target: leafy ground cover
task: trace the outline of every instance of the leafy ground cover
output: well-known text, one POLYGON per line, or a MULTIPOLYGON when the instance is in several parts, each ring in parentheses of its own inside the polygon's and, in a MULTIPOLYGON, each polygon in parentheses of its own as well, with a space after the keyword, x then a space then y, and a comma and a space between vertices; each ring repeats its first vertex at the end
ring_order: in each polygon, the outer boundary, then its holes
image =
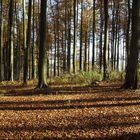
POLYGON ((109 139, 140 140, 140 91, 125 91, 120 89, 118 84, 103 83, 97 86, 93 86, 67 85, 63 86, 59 85, 51 86, 53 90, 53 93, 48 93, 44 90, 34 90, 34 86, 28 86, 14 85, 10 84, 5 86, 3 83, 0 87, 0 139, 105 139, 109 139))

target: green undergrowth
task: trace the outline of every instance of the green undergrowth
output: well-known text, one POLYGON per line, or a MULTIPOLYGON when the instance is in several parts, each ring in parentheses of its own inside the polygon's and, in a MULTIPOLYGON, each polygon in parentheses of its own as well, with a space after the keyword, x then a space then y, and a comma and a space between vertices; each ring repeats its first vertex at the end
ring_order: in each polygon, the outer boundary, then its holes
MULTIPOLYGON (((72 74, 74 73, 69 74, 65 74, 61 76, 57 76, 53 78, 47 78, 47 81, 48 85, 56 85, 71 84, 75 84, 79 85, 80 83, 81 87, 83 85, 90 85, 98 83, 102 81, 103 79, 103 73, 102 73, 98 71, 91 71, 87 72, 83 72, 72 74)), ((125 71, 120 72, 118 71, 110 71, 109 73, 108 71, 107 77, 108 75, 107 81, 110 82, 123 82, 125 78, 125 71)), ((23 81, 12 81, 14 82, 8 81, 2 81, 4 82, 0 82, 0 87, 3 86, 19 86, 23 85, 23 81)), ((37 85, 37 81, 39 80, 35 79, 37 80, 29 80, 27 85, 29 86, 33 86, 37 85)), ((138 71, 138 77, 140 80, 140 71, 138 71)))
MULTIPOLYGON (((82 72, 74 74, 66 74, 62 76, 58 76, 49 80, 49 84, 80 84, 89 85, 100 82, 103 80, 103 73, 101 73, 97 71, 90 71, 88 72, 82 72)), ((113 82, 123 81, 125 76, 125 72, 111 71, 110 73, 109 71, 108 77, 108 81, 113 82)))
POLYGON ((124 81, 125 77, 125 72, 123 71, 119 72, 121 71, 111 71, 109 74, 109 80, 113 82, 124 81))

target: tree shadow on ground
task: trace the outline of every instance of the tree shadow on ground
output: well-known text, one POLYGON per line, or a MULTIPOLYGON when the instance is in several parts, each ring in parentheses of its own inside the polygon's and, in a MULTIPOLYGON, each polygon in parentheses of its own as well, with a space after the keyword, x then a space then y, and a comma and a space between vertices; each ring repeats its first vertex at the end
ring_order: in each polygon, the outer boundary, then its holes
POLYGON ((47 89, 35 89, 34 87, 30 88, 28 87, 30 86, 25 87, 27 86, 22 87, 24 86, 11 87, 13 88, 9 87, 0 87, 0 90, 7 89, 7 92, 1 93, 5 96, 23 96, 40 95, 38 94, 47 95, 69 95, 86 94, 92 94, 96 93, 100 94, 104 93, 109 94, 107 93, 112 94, 114 94, 114 92, 119 93, 125 90, 120 89, 119 86, 117 86, 113 85, 114 86, 85 86, 81 87, 83 86, 69 87, 54 87, 47 89))
POLYGON ((136 134, 135 133, 131 133, 129 134, 125 134, 120 136, 116 136, 108 138, 108 137, 102 139, 101 137, 101 140, 140 140, 140 133, 136 134))
MULTIPOLYGON (((140 99, 139 95, 134 95, 136 96, 124 97, 115 96, 113 97, 109 96, 105 97, 107 96, 102 97, 102 96, 97 97, 85 98, 83 97, 79 99, 60 99, 54 100, 52 99, 32 101, 25 100, 21 101, 0 101, 0 110, 14 110, 18 111, 27 110, 57 110, 72 109, 76 109, 93 108, 100 108, 105 107, 109 108, 114 107, 124 107, 135 106, 139 106, 140 104, 140 99)), ((8 94, 8 96, 15 96, 19 96, 22 94, 16 93, 18 94, 12 93, 8 94)), ((26 95, 35 95, 33 91, 33 93, 29 92, 29 94, 27 91, 26 95)), ((39 92, 35 94, 38 95, 39 92)), ((25 93, 24 94, 25 96, 25 93)), ((7 94, 6 95, 7 97, 7 94)))
MULTIPOLYGON (((56 131, 60 133, 63 132, 70 133, 74 131, 84 131, 85 133, 89 131, 90 131, 94 132, 98 130, 99 132, 102 131, 102 132, 105 130, 110 130, 110 128, 113 128, 115 130, 116 127, 120 127, 122 128, 136 126, 140 124, 138 120, 134 122, 130 121, 125 121, 129 119, 136 116, 130 115, 131 116, 127 115, 107 115, 105 116, 92 116, 88 117, 86 116, 85 118, 81 119, 81 117, 76 117, 78 116, 67 118, 70 123, 65 125, 60 125, 52 124, 48 123, 48 124, 43 123, 39 125, 34 126, 30 125, 26 125, 26 124, 18 126, 0 126, 0 131, 13 132, 35 132, 43 132, 52 131, 52 132, 56 131), (78 125, 74 123, 74 119, 75 121, 76 119, 79 124, 78 125), (120 120, 121 118, 121 122, 120 120)), ((100 137, 99 139, 107 139, 114 140, 112 139, 121 140, 140 140, 134 138, 139 138, 140 134, 126 134, 126 131, 125 134, 124 134, 117 136, 117 134, 111 134, 107 137, 100 137)), ((138 117, 140 117, 139 115, 138 117)))
MULTIPOLYGON (((130 133, 132 134, 126 134, 119 136, 110 137, 106 137, 100 138, 102 137, 94 138, 78 138, 78 140, 92 140, 90 139, 95 140, 140 140, 140 133, 136 134, 134 133, 130 133)), ((50 137, 45 137, 41 139, 46 140, 46 139, 49 140, 53 140, 51 139, 56 140, 61 140, 64 138, 50 137)), ((71 140, 71 138, 67 138, 67 140, 71 140)), ((76 140, 76 138, 74 139, 76 140)))
MULTIPOLYGON (((84 98, 84 96, 81 98, 73 98, 71 99, 65 98, 54 100, 55 99, 44 98, 41 100, 32 100, 34 101, 26 100, 15 100, 13 101, 9 100, 5 101, 0 101, 0 111, 10 111, 8 110, 15 111, 41 111, 39 110, 46 111, 61 111, 73 109, 74 111, 77 109, 95 109, 99 110, 102 108, 109 108, 114 107, 123 107, 140 106, 140 99, 139 95, 123 96, 117 96, 121 95, 123 90, 120 90, 118 86, 106 86, 86 87, 82 87, 67 87, 53 88, 54 92, 47 92, 47 90, 31 89, 27 89, 27 91, 25 86, 23 91, 16 88, 6 92, 3 96, 29 96, 42 94, 45 95, 71 95, 75 97, 74 95, 81 94, 101 94, 101 96, 90 96, 90 98, 84 98), (111 92, 115 96, 110 96, 111 92), (109 96, 105 96, 108 94, 109 96)), ((114 129, 119 127, 123 128, 139 126, 140 124, 139 119, 140 115, 132 114, 110 114, 106 113, 105 115, 101 114, 90 116, 70 116, 65 119, 71 124, 67 125, 57 125, 47 124, 43 123, 38 126, 25 126, 27 125, 15 127, 5 126, 0 126, 0 131, 9 132, 15 133, 15 131, 20 132, 26 131, 29 132, 43 132, 50 131, 52 132, 57 131, 60 133, 65 130, 68 133, 75 131, 82 130, 95 132, 96 130, 104 132, 104 130, 110 130, 110 128, 114 128, 114 129), (80 125, 75 124, 74 121, 75 119, 80 125), (132 121, 132 118, 136 118, 135 117, 139 118, 132 121)), ((108 140, 140 140, 140 134, 129 134, 122 134, 121 136, 113 135, 113 134, 107 137, 100 137, 95 139, 108 140)), ((45 137, 41 139, 60 139, 57 137, 52 138, 48 137, 45 137)), ((87 138, 83 138, 84 140, 87 138)), ((68 139, 70 138, 65 138, 68 139)), ((94 139, 96 138, 91 138, 94 139)))

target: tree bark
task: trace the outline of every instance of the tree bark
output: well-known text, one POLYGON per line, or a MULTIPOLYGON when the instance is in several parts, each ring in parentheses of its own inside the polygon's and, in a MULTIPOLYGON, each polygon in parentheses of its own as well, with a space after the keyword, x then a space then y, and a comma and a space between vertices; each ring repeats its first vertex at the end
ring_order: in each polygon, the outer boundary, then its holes
POLYGON ((138 87, 138 79, 137 75, 138 63, 138 58, 140 43, 140 13, 139 15, 140 11, 140 1, 138 0, 133 0, 132 13, 132 33, 130 47, 130 54, 128 58, 128 62, 126 72, 125 82, 123 86, 122 87, 126 89, 137 89, 138 87))
POLYGON ((74 5, 73 3, 74 7, 73 5, 74 9, 73 7, 74 15, 74 37, 73 50, 73 73, 77 72, 76 71, 76 61, 75 63, 76 59, 76 48, 77 40, 76 42, 77 36, 77 28, 76 30, 77 24, 77 0, 74 0, 74 5))
POLYGON ((82 28, 83 22, 83 0, 81 0, 81 19, 80 32, 80 57, 79 61, 80 59, 79 70, 82 71, 82 53, 83 45, 82 47, 83 43, 83 26, 82 28))
POLYGON ((7 68, 8 72, 8 78, 7 76, 8 80, 9 80, 13 81, 14 79, 13 75, 14 69, 14 65, 13 61, 14 61, 13 57, 14 53, 13 50, 14 52, 13 47, 13 31, 14 33, 13 28, 13 16, 14 4, 14 0, 10 0, 9 13, 9 42, 8 46, 9 44, 8 53, 7 52, 8 56, 7 59, 8 57, 8 70, 7 68))
MULTIPOLYGON (((24 55, 24 75, 23 80, 24 84, 27 84, 28 75, 29 65, 29 51, 31 39, 31 22, 32 10, 31 6, 32 4, 32 0, 29 0, 28 15, 28 21, 27 36, 26 45, 24 49, 25 49, 24 52, 25 50, 24 55)), ((27 29, 25 27, 27 25, 24 25, 24 27, 25 29, 23 30, 27 29)), ((24 24, 26 24, 25 22, 24 24)))
POLYGON ((45 88, 47 87, 46 80, 47 76, 46 78, 46 48, 47 42, 46 44, 47 31, 46 20, 47 20, 46 16, 48 15, 46 15, 47 9, 46 11, 47 5, 47 0, 41 0, 41 8, 40 23, 40 38, 39 53, 39 57, 38 72, 38 79, 39 77, 38 84, 38 88, 45 88))
POLYGON ((2 81, 3 77, 2 76, 3 74, 2 69, 3 71, 2 66, 2 64, 3 60, 2 62, 3 54, 2 56, 3 52, 2 54, 3 50, 3 4, 2 0, 0 2, 1 9, 0 14, 0 81, 2 81))
POLYGON ((103 56, 103 79, 106 80, 107 78, 107 55, 105 54, 107 54, 108 40, 108 17, 109 19, 108 10, 108 0, 104 0, 104 8, 105 18, 104 33, 104 41, 103 56))
POLYGON ((96 24, 95 17, 95 12, 96 4, 96 0, 93 0, 93 21, 92 34, 93 38, 92 36, 92 70, 94 70, 94 63, 95 59, 94 61, 95 54, 94 56, 95 52, 95 22, 96 24))

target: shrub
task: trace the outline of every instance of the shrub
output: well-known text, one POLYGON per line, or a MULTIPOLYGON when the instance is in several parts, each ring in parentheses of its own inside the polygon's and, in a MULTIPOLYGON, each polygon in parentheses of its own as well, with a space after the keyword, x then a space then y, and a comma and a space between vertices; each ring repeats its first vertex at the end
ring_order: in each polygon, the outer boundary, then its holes
POLYGON ((98 82, 102 81, 103 77, 102 73, 100 73, 96 71, 94 72, 92 72, 92 74, 91 79, 92 77, 91 82, 93 83, 94 82, 98 82))
POLYGON ((53 83, 58 84, 91 84, 95 82, 98 82, 102 80, 102 74, 98 73, 100 72, 95 72, 91 71, 89 72, 84 72, 73 74, 67 74, 60 77, 58 76, 52 79, 51 79, 49 84, 53 83))
POLYGON ((123 70, 122 72, 116 71, 111 71, 109 74, 109 80, 112 81, 121 81, 125 79, 125 72, 123 70))
POLYGON ((97 72, 89 71, 91 72, 82 72, 78 74, 74 75, 73 79, 71 79, 71 82, 77 83, 90 84, 94 82, 101 81, 102 79, 102 74, 101 74, 97 72))

